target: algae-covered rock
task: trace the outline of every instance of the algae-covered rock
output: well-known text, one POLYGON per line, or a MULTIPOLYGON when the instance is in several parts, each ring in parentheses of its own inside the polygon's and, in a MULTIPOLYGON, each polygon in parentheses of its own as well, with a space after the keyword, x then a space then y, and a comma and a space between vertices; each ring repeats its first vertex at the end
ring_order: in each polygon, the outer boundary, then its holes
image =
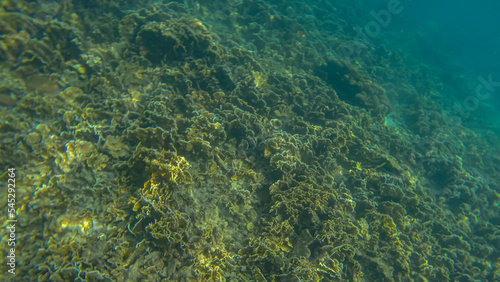
POLYGON ((204 24, 198 19, 189 20, 181 19, 173 19, 167 22, 150 22, 145 24, 138 33, 135 40, 142 55, 150 61, 153 65, 157 65, 163 62, 167 64, 188 59, 203 59, 213 63, 219 55, 219 51, 213 43, 214 38, 209 33, 204 24))
MULTIPOLYGON (((495 182, 500 167, 497 136, 476 127, 474 131, 451 121, 439 95, 455 92, 439 79, 444 76, 418 62, 410 68, 403 63, 412 55, 397 48, 377 46, 385 35, 366 43, 355 36, 363 6, 344 1, 311 3, 304 1, 171 1, 167 3, 128 0, 96 1, 4 1, 0 7, 0 135, 2 142, 0 161, 5 168, 16 168, 16 214, 21 232, 16 234, 17 281, 74 281, 345 281, 494 281, 499 269, 495 250, 500 247, 498 205, 500 188, 495 182)), ((10 173, 2 172, 6 184, 10 173)), ((7 196, 0 204, 8 205, 7 196)))

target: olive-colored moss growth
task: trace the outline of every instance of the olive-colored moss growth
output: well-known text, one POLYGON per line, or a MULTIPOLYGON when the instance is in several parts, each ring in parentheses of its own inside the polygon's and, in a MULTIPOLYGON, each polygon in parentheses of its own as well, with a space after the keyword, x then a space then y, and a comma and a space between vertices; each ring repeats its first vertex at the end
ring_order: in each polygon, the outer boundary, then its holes
MULTIPOLYGON (((384 281, 494 281, 499 276, 500 220, 497 207, 500 203, 498 138, 488 133, 477 133, 453 123, 440 110, 442 105, 432 99, 431 86, 418 84, 424 65, 403 67, 400 51, 365 46, 357 42, 350 23, 360 20, 341 12, 353 3, 318 1, 325 9, 304 1, 210 1, 206 3, 191 1, 91 1, 2 1, 0 8, 0 125, 2 166, 17 168, 17 273, 13 279, 6 271, 6 251, 3 247, 0 280, 19 281, 384 281), (342 56, 340 50, 348 45, 356 51, 349 57, 342 56)), ((431 81, 438 90, 449 91, 437 81, 431 81)))

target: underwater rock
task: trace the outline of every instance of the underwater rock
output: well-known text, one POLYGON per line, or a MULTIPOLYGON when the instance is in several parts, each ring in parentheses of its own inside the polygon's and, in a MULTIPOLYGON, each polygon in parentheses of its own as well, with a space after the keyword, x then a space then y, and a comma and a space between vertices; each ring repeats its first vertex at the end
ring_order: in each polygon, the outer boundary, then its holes
POLYGON ((184 61, 188 59, 202 59, 212 62, 219 56, 219 52, 213 43, 214 39, 209 33, 205 26, 198 20, 174 19, 167 22, 150 22, 143 25, 137 35, 136 41, 142 55, 150 61, 153 65, 166 64, 184 61))
POLYGON ((386 95, 385 90, 379 85, 375 83, 370 79, 365 77, 356 69, 347 65, 346 63, 336 60, 330 60, 325 64, 320 66, 315 70, 315 74, 321 78, 335 89, 341 99, 345 100, 346 102, 365 107, 374 110, 374 115, 386 115, 390 113, 392 107, 386 95))
POLYGON ((412 281, 492 281, 500 268, 495 260, 499 246, 498 185, 490 179, 497 179, 499 163, 496 136, 448 122, 436 97, 451 90, 439 81, 435 71, 418 63, 410 68, 403 63, 409 55, 395 48, 360 42, 354 35, 362 6, 352 2, 312 3, 302 1, 218 0, 208 3, 188 1, 155 2, 122 0, 66 1, 62 4, 20 0, 3 2, 0 9, 0 54, 3 60, 0 72, 1 163, 17 170, 16 215, 25 232, 18 233, 19 280, 204 281, 412 281), (342 46, 355 48, 350 57, 340 53, 342 46), (389 112, 394 123, 388 126, 386 116, 389 112))

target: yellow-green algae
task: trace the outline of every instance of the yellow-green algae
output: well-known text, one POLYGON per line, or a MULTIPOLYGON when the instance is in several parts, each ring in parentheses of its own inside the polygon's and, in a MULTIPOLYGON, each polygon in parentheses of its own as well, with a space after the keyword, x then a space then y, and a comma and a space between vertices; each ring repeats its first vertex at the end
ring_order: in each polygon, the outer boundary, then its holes
MULTIPOLYGON (((498 211, 500 200, 498 183, 488 186, 481 178, 477 167, 486 167, 486 173, 500 179, 495 167, 500 161, 480 137, 467 128, 452 126, 423 94, 427 86, 402 87, 420 74, 393 68, 402 60, 395 51, 381 48, 371 53, 362 47, 354 62, 330 53, 343 42, 354 44, 344 23, 336 21, 333 6, 330 17, 299 1, 276 1, 276 7, 257 0, 198 2, 107 1, 96 0, 45 3, 33 1, 2 1, 0 17, 1 27, 1 161, 3 167, 14 166, 18 171, 18 273, 13 280, 68 281, 426 281, 470 281, 498 279, 499 264, 497 251, 500 247, 498 211), (409 127, 383 126, 385 119, 397 102, 412 104, 403 113, 409 127), (325 26, 311 17, 307 25, 301 23, 308 12, 324 17, 325 26), (326 42, 318 39, 320 28, 330 29, 326 42), (438 127, 446 142, 436 137, 438 127)), ((1 279, 7 279, 4 247, 1 279)))

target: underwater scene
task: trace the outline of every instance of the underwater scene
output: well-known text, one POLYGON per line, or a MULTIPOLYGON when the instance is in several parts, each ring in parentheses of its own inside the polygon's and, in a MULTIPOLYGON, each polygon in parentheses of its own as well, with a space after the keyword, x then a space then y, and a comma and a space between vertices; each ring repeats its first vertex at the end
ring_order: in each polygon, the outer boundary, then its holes
POLYGON ((112 0, 0 0, 0 202, 1 208, 0 281, 367 281, 500 281, 500 3, 493 1, 329 0, 112 0))

